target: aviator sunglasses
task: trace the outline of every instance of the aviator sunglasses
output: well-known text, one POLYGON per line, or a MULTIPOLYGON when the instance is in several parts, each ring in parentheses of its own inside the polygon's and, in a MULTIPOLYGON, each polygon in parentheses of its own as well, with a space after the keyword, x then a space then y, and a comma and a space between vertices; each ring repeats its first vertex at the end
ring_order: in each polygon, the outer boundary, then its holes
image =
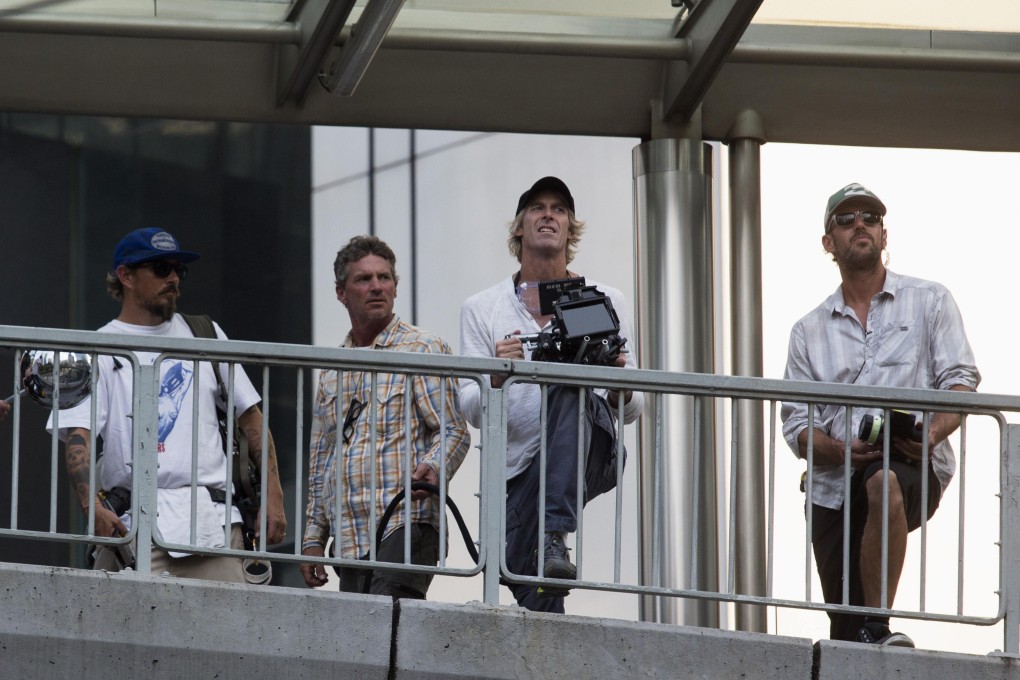
POLYGON ((155 260, 140 264, 138 267, 145 267, 150 269, 157 278, 167 278, 172 271, 177 273, 179 279, 183 281, 187 277, 188 267, 181 263, 164 260, 155 260))
POLYGON ((884 214, 880 212, 872 210, 858 210, 832 214, 831 221, 837 225, 843 227, 849 226, 853 224, 858 216, 865 225, 873 226, 882 222, 884 214))

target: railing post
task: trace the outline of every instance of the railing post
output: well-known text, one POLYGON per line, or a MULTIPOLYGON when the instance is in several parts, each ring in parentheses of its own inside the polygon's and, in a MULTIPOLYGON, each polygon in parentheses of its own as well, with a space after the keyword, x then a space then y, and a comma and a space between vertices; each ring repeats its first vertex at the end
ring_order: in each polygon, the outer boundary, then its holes
POLYGON ((151 574, 151 550, 153 530, 157 515, 157 482, 158 468, 157 443, 157 401, 159 374, 159 366, 142 364, 138 369, 135 400, 135 416, 133 425, 134 453, 132 460, 134 479, 134 492, 137 496, 137 515, 133 518, 137 533, 136 570, 144 574, 151 574))
POLYGON ((1002 497, 1002 530, 1000 539, 1002 543, 1000 586, 1005 598, 1004 653, 1016 655, 1020 652, 1020 425, 1010 424, 1007 427, 1007 445, 1005 454, 1003 484, 1001 489, 1002 497))
POLYGON ((505 504, 506 434, 504 425, 505 393, 503 389, 494 389, 482 386, 482 440, 480 466, 482 473, 481 486, 482 494, 481 505, 480 540, 484 547, 483 600, 486 604, 498 605, 502 554, 504 543, 505 504))

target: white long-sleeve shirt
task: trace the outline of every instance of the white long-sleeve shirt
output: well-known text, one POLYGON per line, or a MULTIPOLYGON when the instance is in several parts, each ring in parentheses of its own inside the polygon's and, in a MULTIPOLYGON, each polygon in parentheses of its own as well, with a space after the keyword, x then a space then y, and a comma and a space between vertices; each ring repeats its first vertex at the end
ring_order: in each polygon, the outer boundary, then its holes
MULTIPOLYGON (((513 278, 509 276, 501 282, 467 299, 461 309, 461 355, 494 358, 496 342, 517 331, 523 334, 537 333, 542 330, 516 294, 513 278)), ((538 384, 513 383, 509 386, 507 398, 508 413, 507 432, 507 479, 511 479, 522 472, 540 449, 541 435, 541 390, 538 384)), ((588 279, 586 285, 596 287, 610 298, 620 321, 620 335, 627 339, 626 366, 637 368, 637 343, 633 332, 626 300, 619 290, 588 279)), ((477 428, 481 422, 480 386, 473 380, 463 379, 460 386, 462 410, 469 423, 477 428)), ((643 408, 643 394, 636 391, 624 408, 624 423, 634 422, 643 408)), ((526 358, 531 355, 525 347, 526 358)), ((603 396, 606 390, 598 390, 603 396)))

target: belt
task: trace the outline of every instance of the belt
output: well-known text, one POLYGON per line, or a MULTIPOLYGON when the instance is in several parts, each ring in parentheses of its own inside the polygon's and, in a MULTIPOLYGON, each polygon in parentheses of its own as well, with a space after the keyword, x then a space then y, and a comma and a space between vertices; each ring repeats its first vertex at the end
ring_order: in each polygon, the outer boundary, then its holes
MULTIPOLYGON (((226 503, 226 491, 221 489, 206 487, 210 495, 211 500, 216 503, 226 503)), ((237 507, 237 496, 235 495, 231 498, 233 506, 237 507)))

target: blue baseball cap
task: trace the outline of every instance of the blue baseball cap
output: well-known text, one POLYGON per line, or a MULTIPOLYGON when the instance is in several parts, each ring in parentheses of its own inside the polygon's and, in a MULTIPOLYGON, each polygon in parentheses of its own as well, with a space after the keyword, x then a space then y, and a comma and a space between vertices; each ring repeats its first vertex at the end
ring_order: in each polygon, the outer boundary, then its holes
POLYGON ((150 227, 133 231, 123 237, 116 247, 113 259, 113 271, 123 264, 128 266, 161 259, 170 259, 185 263, 194 261, 200 258, 198 253, 182 250, 176 238, 168 232, 160 228, 150 227))

